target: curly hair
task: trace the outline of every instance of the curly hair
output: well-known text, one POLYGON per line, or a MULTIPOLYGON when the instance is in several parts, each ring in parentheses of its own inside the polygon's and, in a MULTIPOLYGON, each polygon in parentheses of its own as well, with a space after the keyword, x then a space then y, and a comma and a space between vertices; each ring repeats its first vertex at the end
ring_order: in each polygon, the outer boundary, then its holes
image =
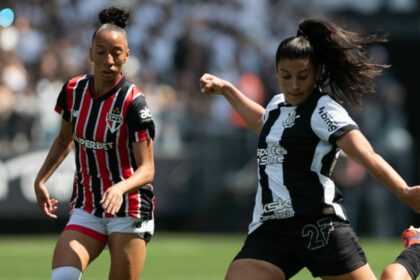
POLYGON ((357 33, 346 30, 332 23, 316 19, 308 19, 300 22, 298 31, 296 36, 288 38, 280 43, 276 53, 276 66, 283 59, 292 59, 309 58, 316 68, 320 67, 321 72, 318 82, 318 86, 331 88, 329 94, 337 100, 357 105, 361 104, 360 98, 364 95, 375 91, 374 79, 382 73, 382 70, 389 67, 389 65, 375 64, 367 54, 367 46, 371 44, 379 43, 387 41, 386 36, 374 34, 370 35, 357 33))
POLYGON ((122 33, 126 36, 126 33, 124 29, 127 25, 130 15, 128 11, 122 8, 118 7, 112 6, 101 11, 98 16, 99 20, 101 24, 95 31, 92 38, 92 42, 95 37, 97 33, 104 30, 111 31, 117 31, 122 33))

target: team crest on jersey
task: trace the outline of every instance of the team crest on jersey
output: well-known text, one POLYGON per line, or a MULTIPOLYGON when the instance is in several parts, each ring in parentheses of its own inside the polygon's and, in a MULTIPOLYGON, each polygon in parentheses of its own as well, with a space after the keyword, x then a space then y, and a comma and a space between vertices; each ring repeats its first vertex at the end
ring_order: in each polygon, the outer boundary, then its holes
POLYGON ((112 133, 113 133, 119 129, 122 124, 123 120, 123 118, 122 116, 119 108, 114 108, 112 112, 109 112, 106 116, 106 122, 108 127, 112 133))
POLYGON ((300 115, 296 115, 296 112, 294 111, 290 113, 289 113, 287 117, 283 122, 283 127, 285 128, 289 128, 293 126, 294 126, 295 122, 296 119, 300 117, 300 115))

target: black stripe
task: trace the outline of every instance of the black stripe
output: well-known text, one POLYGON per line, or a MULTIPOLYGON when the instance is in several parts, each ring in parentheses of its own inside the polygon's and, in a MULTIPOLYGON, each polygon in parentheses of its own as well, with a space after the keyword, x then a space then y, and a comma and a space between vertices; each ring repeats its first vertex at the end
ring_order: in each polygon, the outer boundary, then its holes
MULTIPOLYGON (((78 195, 77 199, 75 203, 75 208, 81 208, 83 206, 84 202, 84 188, 82 184, 79 182, 81 182, 80 178, 78 183, 77 184, 77 189, 78 195)), ((80 174, 79 172, 78 174, 80 174)), ((79 177, 81 177, 80 175, 79 177)))
MULTIPOLYGON (((110 168, 113 183, 114 182, 118 182, 122 176, 119 172, 118 159, 117 150, 118 152, 118 147, 114 147, 114 149, 110 150, 108 154, 108 157, 110 168)), ((112 108, 110 108, 110 112, 114 112, 117 110, 122 113, 125 97, 127 96, 127 92, 130 86, 130 82, 126 82, 122 84, 121 90, 118 93, 115 101, 112 108)), ((116 143, 116 138, 118 131, 112 133, 108 128, 105 136, 106 142, 116 143)))
MULTIPOLYGON (((86 139, 88 140, 95 141, 96 137, 96 126, 97 120, 99 117, 99 112, 101 107, 101 103, 93 101, 86 122, 84 133, 86 139)), ((89 175, 94 176, 98 176, 98 170, 96 162, 95 151, 95 150, 87 148, 86 151, 87 163, 89 170, 89 175)))
POLYGON ((336 155, 339 149, 335 146, 333 146, 330 152, 329 152, 322 158, 321 163, 322 161, 322 166, 320 172, 323 175, 331 178, 332 168, 335 164, 336 160, 336 155))
MULTIPOLYGON (((85 93, 86 87, 88 80, 87 78, 83 78, 76 83, 75 93, 73 95, 73 105, 71 113, 70 111, 71 116, 71 120, 73 132, 74 133, 75 126, 77 121, 78 115, 83 97, 85 93), (76 115, 72 114, 76 112, 76 115)), ((75 157, 76 170, 77 178, 77 183, 76 187, 77 189, 78 195, 77 199, 75 203, 75 207, 78 208, 82 207, 84 202, 84 189, 81 183, 83 180, 81 171, 80 158, 80 145, 74 141, 75 157)))
POLYGON ((140 218, 143 220, 149 220, 153 218, 153 202, 154 196, 153 189, 151 185, 144 185, 146 186, 142 186, 139 190, 141 198, 140 207, 140 218))
POLYGON ((92 178, 91 181, 93 192, 93 204, 95 208, 95 210, 93 214, 98 217, 102 217, 104 212, 104 211, 101 204, 100 203, 101 197, 102 199, 101 188, 101 179, 97 177, 90 177, 92 178))
MULTIPOLYGON (((280 110, 281 104, 279 104, 277 108, 269 112, 267 120, 264 124, 259 136, 259 140, 258 147, 260 149, 267 149, 267 143, 266 139, 273 125, 280 115, 280 110)), ((262 189, 262 203, 263 205, 268 203, 273 202, 273 197, 271 192, 269 188, 268 180, 268 176, 265 171, 266 165, 259 165, 260 184, 262 189)))
POLYGON ((313 94, 305 103, 296 107, 296 117, 294 125, 289 128, 285 128, 279 144, 287 150, 287 154, 284 156, 283 165, 283 182, 290 194, 292 202, 296 215, 303 213, 309 213, 318 214, 315 212, 323 210, 320 206, 324 201, 324 190, 316 172, 311 171, 311 167, 317 146, 320 141, 318 137, 313 131, 311 125, 311 118, 319 99, 319 95, 313 94))

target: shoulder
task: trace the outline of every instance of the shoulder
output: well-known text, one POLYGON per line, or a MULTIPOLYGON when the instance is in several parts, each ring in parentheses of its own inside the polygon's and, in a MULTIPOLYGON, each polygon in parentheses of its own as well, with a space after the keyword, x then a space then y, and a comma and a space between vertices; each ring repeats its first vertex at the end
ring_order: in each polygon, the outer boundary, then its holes
POLYGON ((317 114, 322 114, 326 112, 333 113, 342 113, 347 114, 347 110, 338 102, 329 95, 325 93, 322 93, 317 102, 316 108, 315 111, 319 113, 317 114))
POLYGON ((91 79, 91 75, 84 74, 70 78, 64 85, 63 88, 66 89, 73 89, 81 85, 81 84, 86 85, 87 82, 91 79))
POLYGON ((266 107, 267 112, 268 111, 273 109, 277 107, 278 107, 278 105, 285 102, 284 96, 285 95, 281 93, 273 96, 273 97, 269 102, 266 107))

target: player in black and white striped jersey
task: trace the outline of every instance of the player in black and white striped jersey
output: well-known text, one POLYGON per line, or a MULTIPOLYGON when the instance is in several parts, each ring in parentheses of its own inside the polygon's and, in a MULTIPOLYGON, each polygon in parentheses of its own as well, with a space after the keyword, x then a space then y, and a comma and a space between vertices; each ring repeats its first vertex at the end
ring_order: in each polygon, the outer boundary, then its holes
POLYGON ((229 268, 225 279, 289 279, 304 267, 308 268, 314 276, 326 279, 376 279, 355 234, 348 221, 341 203, 343 198, 330 177, 340 148, 351 158, 362 165, 380 182, 416 212, 420 212, 420 186, 410 187, 382 157, 375 152, 342 105, 343 101, 355 105, 361 104, 359 97, 374 91, 374 79, 388 66, 373 63, 366 53, 366 45, 387 41, 384 37, 377 35, 363 35, 345 30, 334 24, 320 20, 304 20, 299 25, 298 34, 281 42, 276 53, 276 65, 277 75, 282 93, 274 96, 265 108, 248 98, 229 82, 210 74, 204 74, 200 81, 201 91, 207 94, 222 94, 241 116, 251 130, 260 136, 257 153, 258 167, 258 184, 252 221, 249 226, 248 236, 243 247, 229 268))

